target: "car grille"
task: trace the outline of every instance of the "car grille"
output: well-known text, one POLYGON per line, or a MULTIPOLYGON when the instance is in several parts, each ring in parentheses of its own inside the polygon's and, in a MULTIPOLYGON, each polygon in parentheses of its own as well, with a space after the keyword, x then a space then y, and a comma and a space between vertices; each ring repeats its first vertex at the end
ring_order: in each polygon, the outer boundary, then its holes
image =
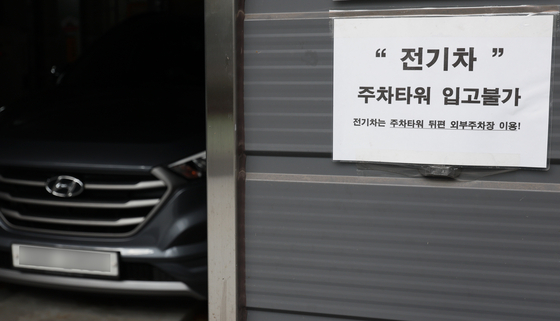
POLYGON ((76 172, 14 168, 0 168, 0 217, 11 228, 21 230, 55 234, 72 235, 103 236, 110 237, 131 235, 141 227, 158 208, 169 189, 165 182, 157 177, 157 171, 151 173, 134 174, 86 172, 76 172), (83 192, 75 197, 58 197, 50 194, 46 188, 47 180, 62 175, 77 178, 84 184, 83 192))

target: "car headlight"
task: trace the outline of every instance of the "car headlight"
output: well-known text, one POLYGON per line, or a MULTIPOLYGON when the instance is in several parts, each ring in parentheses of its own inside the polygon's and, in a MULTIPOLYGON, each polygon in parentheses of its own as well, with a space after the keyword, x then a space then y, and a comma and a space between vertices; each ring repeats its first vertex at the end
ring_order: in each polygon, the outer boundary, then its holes
POLYGON ((193 155, 168 165, 169 168, 173 171, 188 179, 195 179, 200 178, 205 176, 206 170, 206 151, 193 155))

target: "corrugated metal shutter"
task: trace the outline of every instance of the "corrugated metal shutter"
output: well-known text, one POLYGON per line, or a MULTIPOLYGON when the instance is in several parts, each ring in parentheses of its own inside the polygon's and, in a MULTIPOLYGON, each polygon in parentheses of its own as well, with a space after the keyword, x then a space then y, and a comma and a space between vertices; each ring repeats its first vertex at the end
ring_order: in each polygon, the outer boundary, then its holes
MULTIPOLYGON (((552 320, 560 317, 560 166, 556 164, 560 158, 560 136, 552 134, 551 170, 547 172, 520 171, 488 177, 470 182, 409 178, 383 171, 361 171, 354 164, 332 163, 332 37, 329 19, 318 14, 333 9, 385 9, 444 6, 517 5, 526 3, 519 1, 464 1, 460 2, 396 1, 365 1, 295 0, 247 0, 245 30, 245 139, 247 157, 246 206, 246 287, 248 320, 357 320, 380 319, 403 320, 552 320)), ((553 118, 553 133, 560 127, 560 117, 553 118)), ((554 85, 555 97, 560 98, 559 86, 554 85)), ((560 4, 560 1, 546 1, 540 4, 560 4)))

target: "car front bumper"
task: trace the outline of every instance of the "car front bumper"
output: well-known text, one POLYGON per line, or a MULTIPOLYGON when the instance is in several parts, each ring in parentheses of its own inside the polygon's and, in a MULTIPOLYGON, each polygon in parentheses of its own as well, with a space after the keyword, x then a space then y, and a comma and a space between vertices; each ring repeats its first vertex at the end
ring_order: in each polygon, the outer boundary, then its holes
POLYGON ((44 287, 92 292, 151 295, 169 295, 188 296, 198 299, 205 299, 207 291, 207 270, 206 213, 206 184, 204 180, 174 185, 170 194, 162 205, 146 224, 135 234, 125 237, 93 237, 39 233, 14 229, 0 219, 0 280, 7 282, 44 287), (120 272, 118 278, 106 278, 65 273, 58 273, 14 268, 12 262, 12 244, 18 244, 79 250, 112 252, 118 254, 120 272))
POLYGON ((68 290, 75 290, 88 292, 101 293, 143 295, 174 296, 187 296, 204 301, 205 297, 188 287, 185 283, 177 281, 142 281, 102 280, 39 274, 27 273, 18 270, 0 269, 0 280, 10 283, 68 290))

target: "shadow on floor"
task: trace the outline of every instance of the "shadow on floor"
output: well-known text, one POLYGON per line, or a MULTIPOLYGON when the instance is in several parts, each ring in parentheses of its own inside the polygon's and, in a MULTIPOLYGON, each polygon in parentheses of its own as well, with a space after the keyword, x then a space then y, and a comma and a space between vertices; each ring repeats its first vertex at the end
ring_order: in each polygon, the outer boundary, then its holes
POLYGON ((0 283, 0 321, 54 321, 64 320, 97 321, 200 321, 208 321, 207 302, 179 297, 126 296, 118 295, 94 294, 38 288, 0 283))

